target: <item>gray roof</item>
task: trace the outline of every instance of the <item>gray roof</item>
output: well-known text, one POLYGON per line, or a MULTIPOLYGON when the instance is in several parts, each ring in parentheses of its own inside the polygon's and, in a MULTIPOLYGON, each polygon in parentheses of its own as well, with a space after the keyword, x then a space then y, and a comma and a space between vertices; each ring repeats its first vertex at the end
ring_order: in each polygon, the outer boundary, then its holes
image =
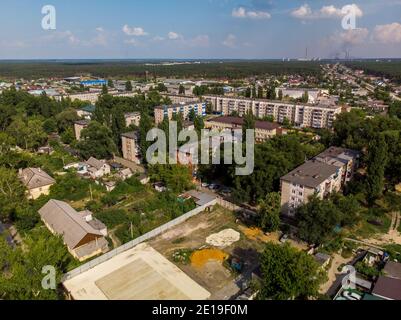
POLYGON ((79 213, 68 204, 64 202, 56 200, 50 200, 47 204, 40 209, 39 213, 43 221, 56 233, 63 236, 64 243, 71 249, 75 249, 77 247, 84 237, 90 234, 100 237, 103 237, 102 233, 95 229, 89 224, 84 219, 79 213))
POLYGON ((288 182, 312 188, 316 188, 321 184, 327 179, 338 172, 338 167, 314 160, 310 160, 312 161, 308 161, 281 178, 281 180, 288 181, 288 182))
POLYGON ((202 206, 207 204, 215 200, 216 198, 215 196, 205 193, 193 190, 186 193, 193 198, 194 198, 195 202, 198 206, 202 206))
POLYGON ((401 281, 401 263, 399 263, 390 261, 388 262, 387 262, 384 268, 384 271, 387 276, 391 278, 400 279, 401 281))
POLYGON ((134 131, 130 132, 122 133, 121 136, 124 137, 131 139, 137 139, 138 137, 138 133, 137 131, 134 131))
POLYGON ((103 166, 105 163, 93 157, 92 157, 86 161, 86 165, 87 164, 92 167, 98 169, 96 170, 100 170, 103 166))
POLYGON ((359 157, 359 152, 354 150, 337 147, 331 147, 326 150, 317 156, 316 155, 315 159, 325 163, 337 166, 342 166, 350 161, 359 157))
POLYGON ((39 168, 27 168, 22 170, 19 174, 19 178, 22 182, 29 190, 37 188, 54 184, 56 181, 45 172, 39 168))

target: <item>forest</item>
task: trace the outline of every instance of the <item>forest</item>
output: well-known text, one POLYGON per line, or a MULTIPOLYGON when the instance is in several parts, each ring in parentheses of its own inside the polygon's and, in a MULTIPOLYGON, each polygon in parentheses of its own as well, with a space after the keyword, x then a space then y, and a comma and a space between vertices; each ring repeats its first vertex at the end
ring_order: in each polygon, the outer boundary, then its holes
POLYGON ((354 69, 360 69, 365 71, 365 73, 371 74, 377 76, 382 76, 387 77, 396 82, 401 84, 401 63, 400 59, 395 61, 359 61, 347 62, 345 65, 354 69))
POLYGON ((73 76, 90 75, 98 77, 111 78, 116 77, 141 80, 146 78, 169 77, 173 75, 180 78, 203 78, 226 79, 238 79, 251 76, 270 75, 285 75, 292 74, 315 75, 320 73, 320 62, 314 62, 288 61, 287 62, 258 60, 220 61, 203 61, 199 63, 169 65, 165 65, 141 61, 103 61, 99 60, 79 61, 70 60, 68 61, 4 61, 0 62, 0 78, 10 78, 14 79, 22 78, 27 79, 50 78, 61 78, 73 76))

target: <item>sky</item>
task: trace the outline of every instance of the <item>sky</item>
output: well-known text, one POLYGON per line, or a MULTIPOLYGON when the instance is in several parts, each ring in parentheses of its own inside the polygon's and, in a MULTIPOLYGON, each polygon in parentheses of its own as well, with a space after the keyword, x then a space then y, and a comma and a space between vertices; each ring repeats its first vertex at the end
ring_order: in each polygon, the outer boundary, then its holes
POLYGON ((347 51, 352 58, 401 58, 401 0, 356 0, 352 1, 332 0, 142 0, 45 0, 0 0, 0 59, 174 59, 221 59, 225 58, 260 59, 304 58, 308 48, 308 58, 325 58, 344 57, 347 51), (41 11, 46 4, 55 7, 55 30, 43 30, 42 20, 51 21, 41 11), (346 24, 344 29, 343 22, 351 22, 347 14, 351 8, 356 25, 346 24))

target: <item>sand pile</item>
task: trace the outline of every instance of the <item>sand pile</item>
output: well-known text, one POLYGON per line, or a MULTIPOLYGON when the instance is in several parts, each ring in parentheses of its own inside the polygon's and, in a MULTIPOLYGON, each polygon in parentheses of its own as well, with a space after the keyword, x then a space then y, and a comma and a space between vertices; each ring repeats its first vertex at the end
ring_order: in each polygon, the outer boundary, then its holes
POLYGON ((227 254, 220 250, 216 249, 202 249, 204 250, 199 250, 194 252, 191 256, 191 265, 198 268, 202 267, 207 263, 210 261, 216 261, 221 263, 225 262, 224 261, 228 256, 227 254))
POLYGON ((210 235, 206 240, 206 243, 213 246, 223 248, 231 245, 236 242, 240 240, 240 233, 232 229, 227 229, 218 233, 210 235))

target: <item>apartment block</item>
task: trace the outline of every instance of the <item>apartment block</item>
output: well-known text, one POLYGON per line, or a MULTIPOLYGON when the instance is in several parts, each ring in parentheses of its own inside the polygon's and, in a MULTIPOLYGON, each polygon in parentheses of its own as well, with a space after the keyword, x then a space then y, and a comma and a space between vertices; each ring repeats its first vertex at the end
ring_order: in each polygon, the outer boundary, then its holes
POLYGON ((134 112, 132 113, 128 113, 124 114, 125 121, 126 123, 126 127, 128 127, 132 125, 134 125, 137 127, 139 127, 141 118, 141 114, 138 112, 134 112))
POLYGON ((339 191, 351 180, 358 165, 360 156, 357 151, 341 148, 331 147, 316 157, 312 160, 308 161, 281 178, 281 199, 282 213, 290 217, 294 217, 297 208, 308 202, 310 196, 315 194, 321 199, 325 198, 333 192, 339 191))
POLYGON ((161 106, 155 107, 154 111, 155 113, 155 121, 156 125, 160 124, 165 118, 167 118, 172 121, 173 115, 178 114, 182 114, 184 120, 188 120, 189 115, 192 109, 195 113, 195 114, 199 116, 206 116, 206 103, 198 102, 194 102, 192 103, 186 103, 170 105, 161 106))
POLYGON ((189 103, 193 103, 198 101, 199 99, 198 97, 191 95, 169 94, 171 93, 161 93, 161 96, 165 98, 169 98, 171 100, 172 104, 189 103))
POLYGON ((75 121, 74 125, 74 129, 76 140, 81 140, 81 136, 82 130, 83 130, 89 126, 90 121, 86 120, 77 120, 79 121, 75 121))
POLYGON ((138 164, 140 164, 141 155, 139 145, 139 139, 138 132, 126 132, 128 133, 124 133, 121 135, 122 141, 122 147, 123 157, 124 159, 132 162, 138 164))
MULTIPOLYGON (((205 127, 209 129, 221 131, 226 129, 233 130, 237 129, 241 129, 244 123, 244 119, 240 117, 226 116, 214 118, 205 122, 205 127)), ((257 143, 265 142, 266 141, 277 135, 282 134, 283 130, 279 124, 274 123, 266 121, 255 121, 255 139, 257 143)))
POLYGON ((323 105, 292 103, 262 99, 241 98, 217 96, 204 96, 205 102, 211 103, 213 110, 225 116, 230 115, 234 112, 238 113, 241 117, 250 112, 258 118, 262 118, 272 116, 276 122, 283 123, 286 119, 296 126, 302 127, 321 128, 331 128, 337 115, 342 112, 341 106, 333 105, 323 105))

